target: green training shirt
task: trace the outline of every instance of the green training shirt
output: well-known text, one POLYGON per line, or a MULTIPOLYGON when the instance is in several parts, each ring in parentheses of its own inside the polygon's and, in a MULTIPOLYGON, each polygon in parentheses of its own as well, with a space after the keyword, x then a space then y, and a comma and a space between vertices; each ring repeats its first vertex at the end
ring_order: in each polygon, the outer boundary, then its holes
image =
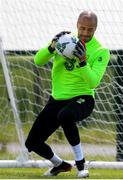
POLYGON ((86 65, 82 67, 79 66, 79 61, 74 59, 70 60, 68 60, 62 56, 58 55, 56 51, 52 54, 49 52, 48 47, 41 48, 36 54, 34 60, 35 64, 39 65, 43 65, 47 63, 51 58, 53 58, 52 79, 52 95, 54 99, 59 100, 64 100, 72 98, 77 96, 84 95, 91 95, 94 97, 95 92, 94 89, 99 85, 101 80, 103 76, 110 58, 110 54, 109 50, 105 48, 97 41, 95 37, 93 37, 90 41, 86 43, 86 57, 87 65, 86 65))

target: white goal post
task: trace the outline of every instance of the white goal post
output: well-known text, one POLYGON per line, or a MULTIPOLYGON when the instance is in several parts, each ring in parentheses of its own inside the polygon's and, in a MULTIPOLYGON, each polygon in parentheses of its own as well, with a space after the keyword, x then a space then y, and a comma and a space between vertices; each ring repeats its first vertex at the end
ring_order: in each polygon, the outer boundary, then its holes
MULTIPOLYGON (((54 35, 63 30, 76 31, 76 23, 79 13, 84 10, 89 9, 96 12, 99 20, 96 35, 104 45, 110 49, 111 55, 111 59, 103 79, 100 85, 97 89, 96 96, 96 102, 94 111, 91 116, 78 125, 80 133, 82 146, 87 162, 86 162, 89 168, 102 168, 123 169, 123 89, 123 85, 122 81, 123 77, 123 29, 121 17, 123 16, 123 0, 108 0, 106 4, 104 0, 82 0, 63 0, 59 1, 51 0, 19 0, 0 0, 0 35, 2 40, 0 40, 0 168, 13 167, 11 168, 22 167, 47 167, 52 165, 49 161, 45 160, 33 153, 28 154, 24 145, 25 139, 37 115, 45 105, 51 92, 51 76, 52 60, 44 66, 38 68, 34 63, 34 56, 38 49, 44 46, 54 35)), ((74 159, 71 147, 68 144, 60 127, 48 140, 48 142, 57 154, 68 161, 74 166, 74 159)))

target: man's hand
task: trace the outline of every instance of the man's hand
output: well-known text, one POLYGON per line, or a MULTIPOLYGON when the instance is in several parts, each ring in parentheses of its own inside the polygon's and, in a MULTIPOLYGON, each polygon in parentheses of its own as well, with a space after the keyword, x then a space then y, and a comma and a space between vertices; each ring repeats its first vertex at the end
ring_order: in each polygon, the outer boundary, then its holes
POLYGON ((80 42, 82 41, 78 41, 76 47, 75 48, 74 55, 79 58, 80 61, 82 61, 86 59, 86 50, 84 41, 80 42))
POLYGON ((86 47, 83 39, 81 43, 81 41, 78 41, 73 54, 80 60, 80 63, 79 63, 81 67, 85 65, 86 65, 86 47))
POLYGON ((61 32, 56 35, 55 36, 52 40, 51 43, 48 48, 51 54, 52 53, 54 52, 56 43, 61 36, 65 34, 70 34, 72 32, 67 31, 63 31, 61 32))

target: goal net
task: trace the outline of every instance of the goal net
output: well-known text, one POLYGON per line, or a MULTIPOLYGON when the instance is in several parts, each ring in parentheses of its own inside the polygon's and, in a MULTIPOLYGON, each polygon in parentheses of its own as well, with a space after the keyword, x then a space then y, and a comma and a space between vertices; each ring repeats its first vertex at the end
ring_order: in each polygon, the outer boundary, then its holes
MULTIPOLYGON (((108 0, 105 4, 105 0, 77 0, 63 0, 59 1, 51 0, 18 0, 0 0, 0 34, 1 38, 0 47, 0 167, 15 167, 22 166, 18 163, 21 161, 25 167, 38 166, 47 166, 47 162, 43 159, 35 154, 36 153, 27 154, 24 144, 25 139, 37 115, 45 105, 51 92, 51 76, 52 60, 46 65, 38 68, 33 61, 35 53, 42 47, 47 44, 48 41, 52 39, 54 35, 64 30, 76 31, 76 22, 79 15, 83 10, 93 10, 97 14, 99 21, 98 27, 96 33, 97 38, 106 46, 110 49, 111 55, 111 59, 103 79, 96 92, 96 102, 94 111, 91 116, 78 125, 80 133, 82 146, 86 158, 93 167, 107 167, 123 168, 123 97, 123 40, 123 27, 121 18, 123 15, 123 0, 108 0)), ((57 154, 67 160, 74 160, 73 154, 71 148, 65 138, 61 128, 59 128, 48 140, 48 142, 57 154)))

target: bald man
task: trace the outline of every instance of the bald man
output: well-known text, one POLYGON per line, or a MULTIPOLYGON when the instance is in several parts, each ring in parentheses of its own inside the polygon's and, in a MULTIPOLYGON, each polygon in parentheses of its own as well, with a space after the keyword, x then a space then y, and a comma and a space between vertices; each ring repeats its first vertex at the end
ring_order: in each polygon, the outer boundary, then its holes
POLYGON ((45 47, 41 48, 36 54, 34 60, 35 64, 40 66, 46 64, 51 58, 53 59, 52 78, 52 92, 46 105, 43 109, 39 114, 34 123, 30 131, 25 144, 29 152, 33 151, 43 158, 47 159, 53 163, 53 167, 47 171, 44 175, 49 176, 53 176, 58 174, 61 172, 66 172, 71 170, 72 166, 71 164, 63 160, 58 156, 54 153, 50 146, 45 141, 61 126, 66 137, 73 151, 75 158, 75 163, 77 170, 77 177, 84 178, 90 175, 88 169, 85 169, 85 159, 81 144, 80 139, 79 131, 75 122, 82 121, 88 117, 92 112, 94 108, 95 100, 95 88, 99 85, 102 78, 105 72, 108 63, 110 58, 110 54, 108 49, 102 46, 100 42, 95 38, 94 34, 96 30, 97 26, 97 17, 95 13, 90 11, 83 11, 79 16, 77 22, 77 35, 79 39, 74 52, 75 58, 74 60, 69 60, 62 56, 58 55, 55 49, 55 45, 57 41, 62 35, 71 32, 64 31, 56 35, 51 42, 49 46, 49 44, 45 47))
POLYGON ((97 18, 96 14, 90 11, 85 11, 80 14, 77 22, 78 36, 80 39, 81 40, 83 38, 85 42, 89 42, 92 38, 94 34, 95 30, 96 32, 97 24, 97 18))

